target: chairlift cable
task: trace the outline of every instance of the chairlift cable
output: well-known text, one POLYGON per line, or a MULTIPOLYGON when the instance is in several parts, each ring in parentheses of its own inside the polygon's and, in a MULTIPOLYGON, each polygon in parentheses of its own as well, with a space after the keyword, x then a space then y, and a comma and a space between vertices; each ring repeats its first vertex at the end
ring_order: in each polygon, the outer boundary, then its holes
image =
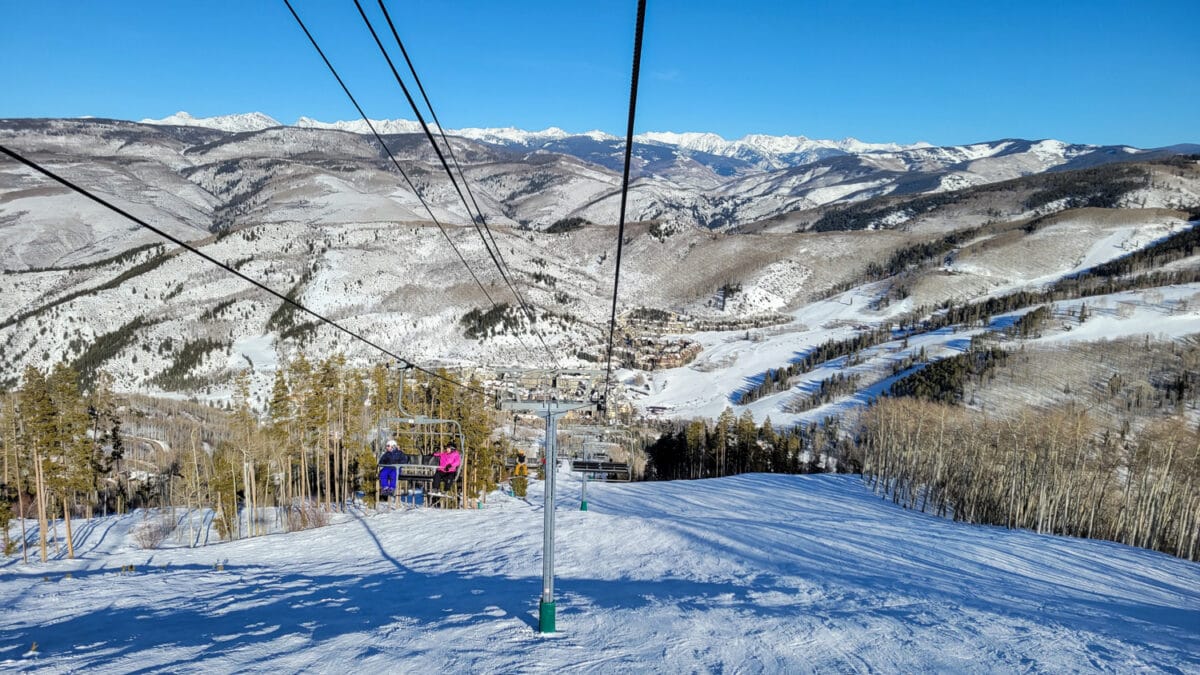
MULTIPOLYGON (((558 365, 557 357, 547 344, 536 326, 536 318, 528 303, 514 285, 503 261, 502 253, 493 236, 490 245, 488 239, 491 231, 476 203, 477 219, 445 156, 433 135, 425 118, 406 85, 359 0, 354 0, 356 8, 400 87, 457 194, 482 241, 491 259, 522 310, 530 321, 531 327, 549 356, 552 362, 558 365)), ((394 25, 382 2, 379 2, 397 43, 403 47, 394 25)), ((459 167, 463 185, 467 184, 466 178, 459 167)), ((411 70, 413 65, 408 61, 411 70)))
POLYGON ((421 193, 412 182, 382 138, 379 133, 315 39, 291 4, 289 0, 283 0, 302 30, 305 34, 362 118, 399 173, 424 207, 431 219, 435 223, 475 282, 489 302, 495 307, 496 304, 449 235, 443 225, 437 218, 421 193))
MULTIPOLYGON (((291 4, 289 0, 283 1, 308 39, 316 50, 384 151, 410 188, 422 204, 432 220, 437 226, 492 307, 498 309, 498 305, 485 288, 461 252, 450 237, 442 224, 436 217, 421 193, 412 182, 384 141, 382 137, 355 98, 352 93, 291 4)), ((517 333, 516 338, 527 350, 533 351, 517 333)))
MULTIPOLYGON (((410 57, 393 23, 389 13, 383 0, 378 0, 380 7, 421 95, 446 148, 459 174, 463 180, 463 184, 479 218, 490 238, 493 246, 499 251, 499 247, 481 209, 478 204, 468 181, 442 125, 417 73, 410 57)), ((501 261, 511 276, 511 270, 501 256, 501 261)))
POLYGON ((392 358, 428 375, 474 392, 487 395, 483 391, 469 386, 417 365, 410 360, 385 348, 356 332, 349 329, 268 286, 204 252, 187 242, 147 222, 86 189, 40 165, 36 162, 0 144, 1 153, 85 197, 166 239, 186 250, 200 257, 324 323, 392 358))
MULTIPOLYGON (((399 73, 373 25, 361 4, 360 0, 353 0, 367 28, 388 65, 397 83, 400 87, 440 162, 474 226, 480 235, 493 262, 499 270, 502 277, 522 306, 524 305, 523 299, 511 285, 505 273, 505 268, 501 265, 492 249, 495 242, 489 243, 459 184, 440 147, 434 138, 424 117, 399 73)), ((385 15, 398 41, 398 35, 385 10, 385 15)))
POLYGON ((638 86, 646 0, 638 0, 637 15, 634 44, 625 154, 619 216, 618 237, 615 265, 614 283, 609 335, 607 348, 604 403, 607 407, 611 384, 613 345, 616 323, 619 284, 629 183, 638 86))
MULTIPOLYGON (((510 267, 504 259, 499 245, 496 241, 484 214, 478 203, 450 142, 419 77, 383 0, 377 1, 392 34, 408 66, 411 73, 450 156, 457 170, 481 224, 498 256, 502 275, 506 272, 510 278, 515 278, 510 267)), ((555 366, 561 369, 561 364, 555 354, 549 347, 543 337, 542 332, 533 325, 532 314, 527 301, 513 289, 514 294, 525 309, 527 315, 531 320, 531 327, 539 341, 546 350, 555 366)), ((397 74, 397 79, 403 88, 403 83, 397 74)), ((381 48, 386 59, 388 53, 381 48)), ((413 112, 417 112, 415 105, 413 112)), ((470 214, 470 207, 466 208, 470 214)), ((435 150, 438 145, 434 144, 435 150)))

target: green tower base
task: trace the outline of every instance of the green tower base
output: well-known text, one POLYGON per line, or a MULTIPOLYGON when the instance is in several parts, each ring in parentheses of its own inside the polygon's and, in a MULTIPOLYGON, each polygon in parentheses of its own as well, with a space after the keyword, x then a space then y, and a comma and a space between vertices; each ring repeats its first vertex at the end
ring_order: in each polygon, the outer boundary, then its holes
POLYGON ((539 607, 539 632, 544 633, 551 633, 555 632, 556 612, 556 606, 554 602, 547 602, 541 601, 539 607))

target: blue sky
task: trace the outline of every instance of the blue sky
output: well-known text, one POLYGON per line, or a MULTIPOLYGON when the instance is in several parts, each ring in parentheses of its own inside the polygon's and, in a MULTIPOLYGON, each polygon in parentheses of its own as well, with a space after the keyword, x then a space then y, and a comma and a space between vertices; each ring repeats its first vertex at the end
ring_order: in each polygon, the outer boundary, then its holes
MULTIPOLYGON (((810 137, 953 144, 1013 137, 1149 147, 1200 140, 1200 1, 876 2, 649 0, 637 131, 711 131, 731 139, 750 133, 806 135, 810 137)), ((280 1, 220 0, 189 2, 0 0, 0 117, 102 116, 129 119, 165 116, 183 109, 198 117, 258 110, 289 124, 302 114, 327 121, 358 117, 280 1)), ((634 0, 387 1, 442 120, 449 127, 512 126, 530 129, 558 126, 573 132, 597 129, 623 135, 635 9, 634 0)), ((350 0, 293 0, 372 118, 413 118, 350 0)), ((376 0, 363 0, 374 16, 376 0)))

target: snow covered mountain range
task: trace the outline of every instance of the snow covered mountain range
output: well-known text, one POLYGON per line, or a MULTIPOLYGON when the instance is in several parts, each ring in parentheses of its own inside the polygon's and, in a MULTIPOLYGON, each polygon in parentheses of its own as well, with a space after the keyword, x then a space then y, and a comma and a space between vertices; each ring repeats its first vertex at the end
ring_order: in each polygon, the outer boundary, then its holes
MULTIPOLYGON (((872 147, 759 137, 723 144, 706 135, 646 135, 635 147, 639 173, 630 190, 631 219, 622 266, 622 306, 664 309, 736 325, 766 317, 775 327, 742 344, 723 332, 686 336, 704 348, 694 367, 650 377, 645 403, 687 414, 721 410, 747 381, 819 341, 890 321, 902 311, 1046 282, 1146 245, 1185 227, 1200 198, 1200 179, 1190 165, 1154 163, 1187 148, 1154 151, 1070 145, 1056 141, 1005 140, 957 147, 872 147), (863 277, 872 262, 883 267, 898 250, 951 232, 975 230, 992 227, 947 254, 948 267, 903 281, 911 297, 886 309, 871 309, 895 282, 863 277), (1105 165, 1134 167, 1128 171, 1096 172, 1105 165), (823 156, 803 163, 804 152, 823 156)), ((282 126, 260 114, 198 120, 180 115, 151 124, 99 119, 0 120, 0 141, 263 282, 423 363, 539 365, 521 341, 529 326, 481 339, 466 337, 463 321, 470 310, 491 308, 447 241, 451 239, 498 303, 515 304, 425 138, 404 121, 381 124, 389 147, 446 231, 441 231, 374 141, 351 124, 282 126)), ((7 160, 0 171, 0 380, 61 358, 114 371, 121 388, 222 396, 215 386, 232 369, 252 367, 258 388, 268 387, 275 363, 300 349, 345 351, 358 360, 376 357, 303 316, 281 312, 279 302, 190 255, 175 255, 154 235, 7 160)), ((612 288, 622 142, 604 135, 494 130, 455 131, 451 141, 505 260, 529 301, 542 309, 541 327, 550 346, 574 365, 587 365, 601 345, 612 288)), ((787 419, 784 398, 753 403, 756 415, 787 419)))
MULTIPOLYGON (((1128 146, 1100 146, 1071 144, 1055 140, 1028 141, 1013 139, 939 148, 923 142, 913 144, 869 143, 850 138, 839 140, 810 139, 804 136, 776 136, 753 134, 731 141, 710 132, 647 132, 635 135, 636 174, 674 179, 688 186, 715 187, 732 178, 799 167, 838 157, 855 157, 863 160, 857 164, 862 171, 940 173, 942 181, 919 190, 955 189, 1058 168, 1072 168, 1123 159, 1125 155, 1141 155, 1148 152, 1128 146), (715 174, 694 185, 696 174, 694 163, 715 174)), ((554 127, 539 131, 528 131, 509 127, 448 129, 446 134, 516 151, 566 154, 620 171, 624 139, 599 131, 573 133, 554 127)), ((183 111, 162 119, 144 119, 140 123, 171 126, 193 126, 238 133, 288 126, 260 112, 198 119, 183 111)), ((301 116, 292 127, 336 130, 369 135, 372 127, 382 135, 423 133, 420 123, 406 119, 372 120, 370 126, 362 120, 325 122, 301 116)), ((735 182, 723 187, 726 194, 738 194, 740 186, 735 182)), ((865 189, 858 197, 876 196, 889 191, 865 189)), ((856 193, 852 190, 829 201, 844 199, 856 193)), ((819 205, 828 197, 819 196, 809 200, 819 205)), ((837 174, 837 164, 826 163, 837 174)))
MULTIPOLYGON (((468 671, 647 669, 801 671, 1195 671, 1200 572, 1194 563, 1118 544, 959 523, 880 498, 855 477, 750 474, 703 480, 589 486, 590 510, 577 510, 585 484, 562 467, 558 493, 560 631, 552 640, 533 633, 545 491, 535 480, 525 500, 494 491, 470 510, 397 510, 351 505, 329 527, 192 548, 216 539, 212 510, 186 508, 162 551, 136 549, 159 520, 146 512, 76 520, 77 559, 22 565, 0 560, 0 666, 21 670, 156 670, 338 669, 455 668, 468 671)), ((903 378, 972 353, 975 340, 1013 355, 1000 374, 965 385, 963 405, 993 416, 1079 401, 1115 428, 1135 406, 1144 420, 1179 412, 1193 430, 1197 417, 1195 364, 1200 362, 1200 160, 1197 146, 1144 150, 1010 139, 957 147, 889 146, 758 136, 729 141, 709 134, 648 133, 640 137, 619 288, 627 340, 690 349, 691 359, 628 363, 617 371, 616 407, 651 417, 716 418, 729 409, 769 428, 847 419, 903 378), (853 345, 803 372, 778 374, 832 344, 853 345)), ((379 124, 410 185, 355 122, 281 124, 260 114, 196 119, 183 113, 150 123, 92 119, 0 120, 0 142, 198 248, 205 254, 423 366, 459 365, 486 379, 500 368, 550 366, 473 226, 422 134, 404 120, 379 124)), ((279 369, 300 351, 319 359, 341 352, 355 366, 379 362, 379 353, 16 162, 0 160, 0 389, 18 380, 24 369, 67 361, 86 377, 104 368, 120 390, 227 403, 234 374, 246 371, 260 408, 279 369)), ((545 349, 568 368, 594 368, 603 347, 614 275, 621 141, 600 132, 455 130, 451 139, 510 274, 535 310, 545 349)), ((36 540, 32 518, 8 533, 36 540)), ((276 532, 287 522, 277 514, 261 522, 276 532)))
MULTIPOLYGON (((809 208, 882 196, 948 191, 1050 171, 1059 171, 1200 149, 1196 146, 1143 150, 1127 146, 1093 146, 1046 140, 1007 139, 939 148, 928 144, 865 143, 852 138, 835 141, 793 136, 750 135, 731 141, 711 133, 646 132, 635 136, 631 214, 637 220, 657 220, 671 225, 726 229, 809 208)), ((540 131, 500 128, 447 130, 449 136, 477 143, 471 149, 501 158, 540 165, 532 175, 483 178, 498 183, 496 198, 508 207, 496 209, 516 223, 540 229, 564 218, 577 217, 599 223, 616 220, 615 194, 623 161, 623 139, 598 131, 575 134, 553 127, 540 131), (588 168, 566 164, 571 158, 613 173, 602 177, 588 168)), ((368 145, 374 144, 368 125, 362 120, 325 123, 302 116, 292 128, 260 113, 199 119, 180 113, 161 120, 143 120, 143 124, 196 126, 239 133, 280 128, 336 130, 362 135, 368 145)), ((376 120, 371 123, 381 135, 422 135, 419 123, 407 120, 376 120)))
MULTIPOLYGON (((835 141, 810 139, 803 136, 776 136, 753 134, 731 141, 712 133, 647 132, 635 135, 635 143, 673 147, 683 151, 744 160, 763 167, 774 169, 797 165, 811 159, 838 154, 859 154, 875 152, 896 152, 933 146, 924 142, 908 145, 889 143, 867 143, 851 138, 835 141)), ((506 128, 481 128, 447 129, 446 134, 498 145, 534 149, 547 147, 565 139, 576 137, 587 138, 597 142, 619 142, 624 139, 597 130, 574 134, 555 127, 539 131, 528 131, 510 127, 506 128)), ((273 127, 288 126, 262 113, 253 113, 197 118, 183 111, 161 119, 143 119, 140 123, 181 126, 196 126, 232 132, 259 131, 273 127)), ((420 122, 402 119, 388 120, 372 120, 370 126, 362 120, 325 122, 302 116, 292 126, 303 128, 332 129, 368 135, 372 127, 381 134, 423 133, 420 122)))

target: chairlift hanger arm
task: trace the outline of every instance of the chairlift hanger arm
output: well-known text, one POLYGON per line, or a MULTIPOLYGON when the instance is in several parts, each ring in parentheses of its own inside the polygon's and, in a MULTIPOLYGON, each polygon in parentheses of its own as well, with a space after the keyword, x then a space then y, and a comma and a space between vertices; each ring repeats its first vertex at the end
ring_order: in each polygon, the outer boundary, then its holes
POLYGON ((501 409, 519 411, 564 413, 574 411, 594 411, 597 406, 593 403, 574 401, 542 401, 501 401, 501 409))

